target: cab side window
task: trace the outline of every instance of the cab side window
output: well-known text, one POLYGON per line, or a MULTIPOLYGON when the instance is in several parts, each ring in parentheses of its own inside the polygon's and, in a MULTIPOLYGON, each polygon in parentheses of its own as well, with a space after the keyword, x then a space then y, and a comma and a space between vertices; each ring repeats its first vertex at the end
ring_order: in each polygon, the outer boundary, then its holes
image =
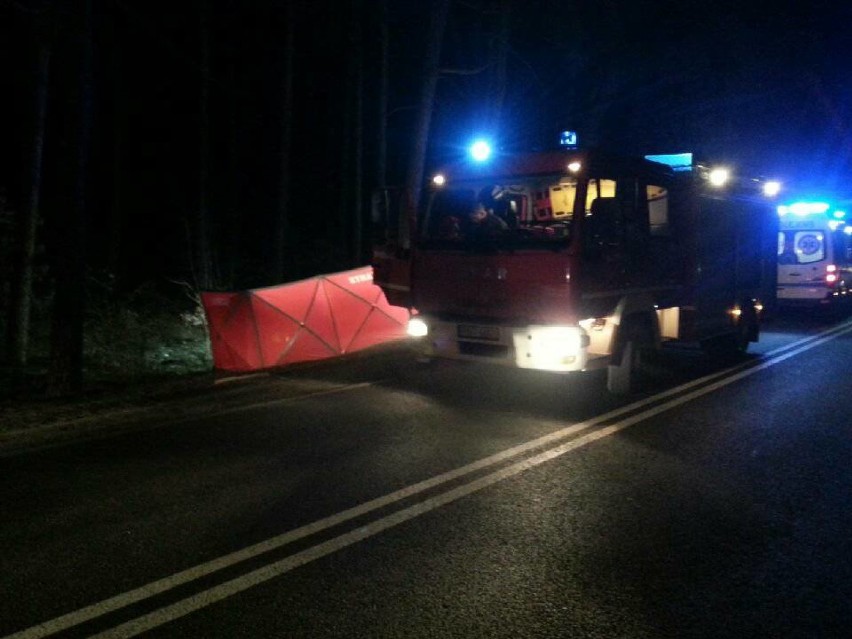
POLYGON ((639 191, 639 199, 647 221, 647 248, 650 258, 648 264, 649 276, 656 282, 669 281, 679 276, 684 246, 677 240, 676 219, 672 219, 673 215, 672 202, 677 199, 677 194, 672 192, 671 185, 660 182, 642 182, 639 191))
POLYGON ((612 198, 616 196, 616 181, 611 179, 591 179, 588 184, 585 207, 585 211, 587 215, 591 213, 593 203, 596 198, 612 198))
POLYGON ((648 233, 648 222, 647 209, 642 202, 638 202, 637 197, 638 181, 631 177, 620 177, 616 179, 608 178, 593 178, 588 181, 585 206, 585 215, 589 238, 591 242, 611 253, 618 252, 622 259, 636 260, 645 252, 648 233))
POLYGON ((666 236, 670 234, 669 219, 669 208, 668 191, 664 186, 650 185, 646 185, 646 194, 649 218, 649 230, 651 236, 666 236))

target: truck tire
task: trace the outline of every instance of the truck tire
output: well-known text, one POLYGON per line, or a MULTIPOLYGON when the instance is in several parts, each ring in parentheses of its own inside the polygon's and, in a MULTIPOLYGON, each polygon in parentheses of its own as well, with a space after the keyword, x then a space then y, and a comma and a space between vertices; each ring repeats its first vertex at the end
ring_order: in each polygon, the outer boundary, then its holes
POLYGON ((639 382, 644 377, 645 369, 642 358, 647 357, 648 351, 655 344, 649 328, 645 328, 642 323, 635 322, 626 325, 621 350, 620 361, 616 364, 610 364, 607 368, 607 388, 610 393, 619 395, 628 394, 636 390, 639 382))
POLYGON ((640 356, 639 351, 634 340, 629 340, 624 344, 621 357, 620 363, 616 365, 610 364, 607 368, 607 388, 610 393, 618 395, 622 395, 630 393, 636 384, 639 371, 639 361, 640 356))
POLYGON ((734 359, 742 356, 747 352, 750 342, 758 340, 759 332, 759 325, 756 317, 753 313, 743 314, 735 328, 732 332, 705 340, 701 342, 701 349, 710 356, 728 359, 734 359))

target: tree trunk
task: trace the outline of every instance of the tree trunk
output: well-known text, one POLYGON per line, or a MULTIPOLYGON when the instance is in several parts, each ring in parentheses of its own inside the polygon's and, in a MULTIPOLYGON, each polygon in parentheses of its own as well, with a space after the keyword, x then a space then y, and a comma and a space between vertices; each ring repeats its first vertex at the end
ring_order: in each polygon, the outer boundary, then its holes
POLYGON ((510 35, 511 15, 511 0, 501 0, 499 11, 499 25, 496 37, 492 39, 493 44, 490 53, 490 64, 491 68, 488 107, 486 117, 487 129, 495 140, 502 140, 502 115, 507 89, 507 72, 508 44, 510 35))
MULTIPOLYGON (((341 267, 348 254, 350 244, 349 239, 352 233, 351 210, 353 195, 352 178, 354 139, 353 133, 354 117, 353 98, 355 90, 354 65, 354 55, 351 50, 347 55, 343 88, 343 99, 331 110, 337 110, 341 117, 337 118, 342 124, 339 132, 332 126, 330 130, 336 139, 340 140, 338 147, 338 165, 336 172, 340 175, 336 221, 331 232, 334 249, 335 268, 341 267)), ((350 1, 347 29, 350 36, 348 45, 352 46, 352 35, 351 30, 355 15, 350 1)))
POLYGON ((213 260, 210 242, 209 179, 210 130, 209 132, 210 54, 208 8, 206 0, 200 0, 200 46, 201 68, 199 103, 199 167, 198 181, 199 195, 194 234, 194 267, 196 286, 201 290, 210 290, 214 288, 213 260))
POLYGON ((69 211, 62 218, 55 262, 55 291, 51 340, 51 355, 47 383, 47 394, 54 397, 79 392, 83 385, 83 350, 85 302, 86 230, 88 222, 88 188, 90 152, 93 121, 93 21, 92 0, 84 0, 78 109, 79 124, 77 146, 75 192, 69 211))
POLYGON ((379 24, 379 77, 377 125, 377 131, 376 182, 379 187, 385 187, 387 180, 387 138, 389 87, 389 53, 388 0, 380 0, 378 16, 379 24))
MULTIPOLYGON (((240 255, 240 247, 243 246, 245 234, 240 214, 241 172, 239 159, 241 126, 239 104, 236 60, 239 54, 239 42, 233 42, 226 69, 227 84, 229 88, 228 109, 227 160, 226 164, 228 174, 223 201, 225 209, 222 224, 224 228, 221 234, 217 235, 216 245, 219 249, 221 285, 228 289, 234 289, 238 278, 240 255)), ((233 13, 239 3, 233 1, 230 6, 233 13)))
POLYGON ((43 36, 39 43, 34 111, 35 115, 32 156, 30 170, 30 190, 27 207, 20 216, 19 233, 19 253, 15 278, 12 284, 12 304, 7 335, 7 351, 10 361, 15 368, 22 369, 27 364, 28 358, 31 317, 33 277, 34 269, 33 263, 35 251, 38 225, 40 217, 40 204, 42 184, 43 156, 45 138, 51 51, 51 45, 43 36))
POLYGON ((353 23, 351 27, 351 35, 354 85, 353 110, 354 123, 352 128, 353 142, 352 191, 351 195, 352 217, 352 254, 353 266, 360 266, 364 260, 363 247, 363 164, 364 142, 363 69, 362 4, 360 0, 353 0, 353 23))
POLYGON ((125 114, 128 107, 124 99, 123 56, 123 48, 119 46, 117 29, 113 28, 111 36, 111 57, 113 89, 113 120, 112 133, 113 137, 112 154, 112 197, 111 208, 107 222, 108 226, 107 233, 108 240, 107 255, 108 268, 117 281, 122 281, 125 274, 122 258, 124 249, 123 242, 125 230, 124 179, 125 170, 123 165, 124 153, 124 137, 127 123, 125 114))
POLYGON ((284 71, 282 79, 282 102, 280 122, 280 142, 278 208, 275 225, 273 254, 274 258, 273 271, 274 277, 280 282, 285 281, 288 274, 285 264, 290 233, 291 169, 293 107, 294 99, 293 90, 295 46, 295 22, 299 13, 300 4, 291 0, 286 11, 284 62, 284 71))
MULTIPOLYGON (((413 142, 413 150, 406 180, 407 213, 411 218, 420 200, 434 103, 440 69, 441 46, 449 8, 449 0, 435 0, 427 43, 427 49, 424 56, 424 66, 420 101, 413 142)), ((410 243, 410 226, 403 226, 400 239, 402 246, 407 248, 410 243)))

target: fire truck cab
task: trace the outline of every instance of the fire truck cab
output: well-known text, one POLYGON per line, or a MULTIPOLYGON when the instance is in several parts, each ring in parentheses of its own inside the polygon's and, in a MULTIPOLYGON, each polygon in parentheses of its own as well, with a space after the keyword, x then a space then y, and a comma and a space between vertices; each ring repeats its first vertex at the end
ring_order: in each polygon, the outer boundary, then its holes
MULTIPOLYGON (((777 214, 754 181, 717 180, 707 168, 693 164, 690 153, 673 156, 623 157, 595 150, 559 149, 554 151, 498 155, 488 162, 453 164, 435 174, 421 205, 414 210, 388 205, 375 218, 398 221, 398 228, 380 235, 374 251, 374 279, 393 304, 408 306, 413 312, 409 330, 427 355, 501 363, 512 366, 569 373, 607 366, 607 388, 614 393, 630 392, 642 371, 643 354, 673 340, 694 343, 714 352, 742 352, 759 336, 761 309, 775 297, 777 214), (483 207, 490 222, 481 223, 483 207)), ((378 201, 392 202, 385 192, 378 201)))

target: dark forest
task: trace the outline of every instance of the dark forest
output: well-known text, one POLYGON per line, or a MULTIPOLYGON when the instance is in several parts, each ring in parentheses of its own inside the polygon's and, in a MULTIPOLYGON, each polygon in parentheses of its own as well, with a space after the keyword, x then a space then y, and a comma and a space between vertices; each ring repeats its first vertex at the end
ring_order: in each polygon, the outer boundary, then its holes
MULTIPOLYGON (((377 185, 418 183, 428 167, 459 154, 475 135, 488 135, 504 149, 548 146, 561 129, 577 129, 582 144, 633 153, 691 152, 749 173, 780 178, 791 192, 819 191, 847 195, 850 172, 850 11, 830 2, 733 3, 519 0, 288 0, 193 0, 178 3, 155 0, 0 0, 0 56, 4 89, 0 133, 0 315, 6 378, 25 386, 37 375, 44 391, 55 396, 78 391, 90 370, 162 372, 178 358, 179 345, 204 332, 198 292, 262 287, 365 264, 370 262, 370 193, 377 185)), ((201 354, 189 368, 202 369, 208 363, 201 354)))

